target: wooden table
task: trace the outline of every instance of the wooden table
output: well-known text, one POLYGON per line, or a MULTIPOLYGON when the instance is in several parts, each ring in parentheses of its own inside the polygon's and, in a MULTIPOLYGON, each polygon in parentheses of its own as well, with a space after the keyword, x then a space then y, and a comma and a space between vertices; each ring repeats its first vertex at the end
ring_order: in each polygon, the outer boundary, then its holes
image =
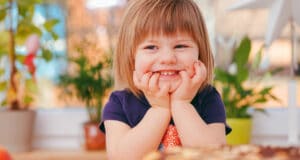
POLYGON ((35 151, 22 153, 12 153, 12 156, 13 160, 107 160, 105 151, 86 151, 82 150, 76 151, 52 151, 39 150, 35 151))

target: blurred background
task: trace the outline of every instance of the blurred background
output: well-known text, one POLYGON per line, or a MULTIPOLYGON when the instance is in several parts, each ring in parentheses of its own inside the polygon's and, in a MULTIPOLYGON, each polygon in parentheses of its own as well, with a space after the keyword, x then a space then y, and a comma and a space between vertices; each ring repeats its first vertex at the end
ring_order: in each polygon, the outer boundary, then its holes
MULTIPOLYGON (((4 48, 10 46, 11 35, 16 37, 14 47, 16 58, 17 78, 20 90, 25 96, 21 96, 17 93, 15 94, 21 105, 35 112, 35 117, 32 130, 33 136, 30 142, 31 150, 80 150, 84 148, 85 134, 82 128, 84 123, 91 120, 85 97, 72 92, 78 90, 75 85, 70 87, 66 84, 62 84, 62 75, 76 75, 78 67, 72 58, 77 58, 84 54, 89 64, 96 64, 103 61, 104 57, 110 57, 114 52, 118 30, 127 0, 31 0, 17 1, 1 0, 0 5, 0 32, 3 36, 0 41, 0 53, 1 81, 6 82, 0 85, 3 90, 0 95, 0 100, 3 101, 0 112, 6 112, 10 105, 9 101, 13 94, 9 90, 11 83, 9 83, 12 69, 8 59, 10 50, 4 48), (26 44, 33 35, 37 35, 38 42, 36 46, 26 44), (30 47, 38 47, 32 59, 27 63, 30 47), (34 90, 29 98, 26 95, 28 85, 34 90), (31 79, 34 87, 26 82, 31 79), (34 65, 34 71, 30 70, 30 64, 34 65), (30 21, 33 25, 24 23, 30 21), (26 29, 21 27, 29 25, 26 29)), ((249 59, 250 64, 255 62, 256 54, 260 52, 260 63, 256 69, 250 71, 250 76, 247 80, 247 86, 273 86, 271 93, 276 99, 267 99, 262 103, 250 107, 263 108, 268 114, 254 113, 253 130, 251 131, 252 139, 250 143, 264 145, 276 145, 285 146, 289 142, 299 145, 300 118, 299 114, 300 99, 299 87, 300 63, 300 26, 293 22, 293 33, 289 21, 285 24, 271 44, 266 45, 265 39, 270 23, 274 18, 271 16, 272 4, 257 8, 250 7, 243 9, 228 9, 239 2, 239 0, 197 0, 205 18, 215 59, 216 66, 229 70, 233 59, 235 50, 245 36, 249 37, 251 44, 249 59), (257 84, 257 77, 261 77, 264 73, 277 68, 281 69, 277 72, 266 76, 257 84), (298 114, 292 115, 289 108, 292 104, 295 109, 292 111, 298 114), (295 133, 294 138, 288 137, 295 133)), ((111 90, 112 84, 102 88, 106 91, 100 97, 104 97, 103 104, 111 90)), ((0 114, 0 132, 6 132, 2 127, 8 123, 7 119, 1 120, 4 116, 0 114)), ((110 58, 107 62, 106 72, 110 72, 110 58)), ((91 84, 93 82, 81 80, 79 84, 87 83, 91 84)), ((12 124, 8 124, 9 128, 16 128, 12 124)), ((30 44, 36 43, 32 40, 30 44)))

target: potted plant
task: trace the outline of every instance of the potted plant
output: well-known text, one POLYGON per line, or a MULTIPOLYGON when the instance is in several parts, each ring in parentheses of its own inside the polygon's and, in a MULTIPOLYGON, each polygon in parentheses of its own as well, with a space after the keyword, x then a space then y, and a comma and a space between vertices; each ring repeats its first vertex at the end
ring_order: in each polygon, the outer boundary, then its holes
POLYGON ((50 61, 52 57, 52 53, 44 44, 40 43, 39 38, 42 34, 44 30, 50 32, 50 39, 56 39, 57 35, 52 31, 58 20, 54 19, 46 20, 42 25, 38 25, 33 22, 33 16, 35 12, 35 5, 40 4, 41 0, 20 1, 14 0, 2 0, 0 3, 0 24, 5 27, 0 29, 1 38, 0 41, 0 58, 1 62, 0 77, 0 90, 2 99, 1 103, 0 118, 0 143, 7 147, 11 151, 27 151, 31 149, 31 139, 34 122, 35 113, 33 110, 29 110, 29 107, 34 98, 34 94, 36 90, 35 75, 36 67, 34 61, 37 59, 50 61), (22 51, 21 47, 25 47, 26 52, 22 51))
POLYGON ((89 116, 89 121, 84 123, 85 148, 89 150, 104 149, 105 147, 105 139, 104 135, 98 128, 99 123, 101 119, 101 113, 104 99, 108 92, 112 86, 112 77, 110 72, 111 68, 111 57, 110 53, 102 52, 103 54, 95 47, 95 43, 86 41, 82 41, 80 46, 75 48, 79 55, 75 56, 69 58, 70 66, 72 66, 73 72, 68 72, 60 76, 60 84, 64 89, 66 95, 70 96, 74 96, 78 99, 84 102, 87 112, 89 116), (92 56, 88 57, 89 54, 86 53, 88 49, 97 54, 100 59, 92 62, 92 60, 98 59, 92 56))
MULTIPOLYGON (((272 99, 275 100, 279 100, 272 93, 273 86, 261 86, 257 84, 267 76, 271 75, 277 72, 281 71, 281 69, 277 68, 271 71, 265 73, 252 79, 252 82, 255 82, 255 85, 249 84, 250 80, 250 73, 257 71, 259 65, 261 60, 262 47, 256 55, 251 64, 249 56, 251 49, 251 41, 248 37, 244 37, 237 48, 234 51, 232 63, 227 70, 223 68, 217 67, 215 69, 215 80, 214 82, 217 88, 220 92, 224 103, 226 108, 227 122, 232 128, 234 130, 227 137, 227 144, 245 144, 250 142, 251 134, 252 123, 251 114, 249 113, 249 109, 256 106, 258 104, 262 104, 272 99)), ((254 108, 257 110, 263 111, 263 109, 254 108)))

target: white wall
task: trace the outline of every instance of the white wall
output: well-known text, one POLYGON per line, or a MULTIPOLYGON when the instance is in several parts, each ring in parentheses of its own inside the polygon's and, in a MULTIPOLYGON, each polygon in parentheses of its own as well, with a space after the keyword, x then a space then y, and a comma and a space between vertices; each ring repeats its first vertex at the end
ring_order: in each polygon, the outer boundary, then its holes
POLYGON ((84 108, 72 108, 68 109, 37 109, 37 115, 35 124, 35 128, 33 142, 33 148, 38 149, 77 149, 81 148, 83 137, 82 127, 83 123, 88 120, 88 116, 84 108))
MULTIPOLYGON (((33 143, 33 148, 38 149, 80 149, 83 141, 82 132, 82 125, 88 118, 86 112, 84 108, 74 109, 37 109, 37 116, 35 126, 34 138, 33 143)), ((253 116, 253 124, 252 143, 256 144, 265 145, 271 145, 288 146, 288 133, 289 129, 288 120, 288 110, 285 108, 272 108, 266 110, 266 113, 255 112, 253 116)), ((297 123, 300 131, 300 108, 298 108, 298 118, 297 123)))
POLYGON ((290 113, 288 109, 289 108, 271 108, 273 109, 268 109, 267 108, 266 113, 256 112, 253 115, 253 124, 252 139, 252 143, 256 144, 265 145, 270 145, 289 146, 290 144, 288 140, 288 135, 291 132, 295 133, 296 131, 298 134, 298 139, 296 143, 299 145, 300 137, 299 130, 300 132, 300 108, 297 108, 297 112, 298 116, 296 121, 291 124, 289 123, 290 121, 290 113))

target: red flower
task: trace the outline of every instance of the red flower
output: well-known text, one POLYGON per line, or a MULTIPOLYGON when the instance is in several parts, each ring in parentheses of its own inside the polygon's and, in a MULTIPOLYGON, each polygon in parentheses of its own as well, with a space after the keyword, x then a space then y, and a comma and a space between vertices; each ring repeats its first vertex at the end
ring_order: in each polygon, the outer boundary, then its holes
POLYGON ((34 75, 36 68, 34 63, 34 59, 36 55, 34 53, 30 53, 28 54, 27 54, 24 61, 24 65, 26 66, 29 72, 33 75, 34 75))

